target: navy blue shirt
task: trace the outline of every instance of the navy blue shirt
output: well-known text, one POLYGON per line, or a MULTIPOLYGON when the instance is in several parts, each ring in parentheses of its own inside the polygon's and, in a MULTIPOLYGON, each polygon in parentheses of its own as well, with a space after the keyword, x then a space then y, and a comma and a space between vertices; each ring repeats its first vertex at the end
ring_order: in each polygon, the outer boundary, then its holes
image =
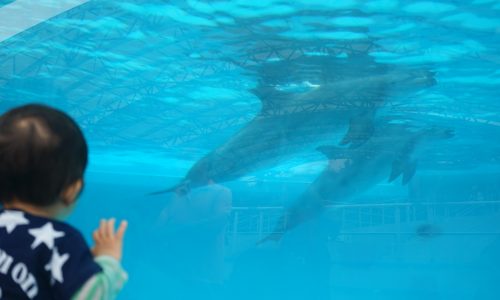
POLYGON ((78 231, 69 225, 55 220, 34 216, 19 210, 8 210, 0 209, 0 299, 14 300, 29 299, 60 299, 69 300, 84 285, 86 281, 101 270, 100 266, 95 262, 83 237, 78 231))

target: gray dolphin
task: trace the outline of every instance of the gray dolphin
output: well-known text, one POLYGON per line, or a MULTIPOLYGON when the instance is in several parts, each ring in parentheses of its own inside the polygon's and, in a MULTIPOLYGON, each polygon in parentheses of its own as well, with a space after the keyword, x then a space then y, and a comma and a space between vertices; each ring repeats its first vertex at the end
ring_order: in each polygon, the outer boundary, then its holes
POLYGON ((331 162, 337 159, 346 159, 346 164, 342 169, 334 168, 329 164, 318 177, 307 189, 294 204, 287 209, 287 219, 283 215, 278 222, 274 232, 259 242, 260 243, 270 240, 279 240, 286 232, 324 212, 326 204, 348 200, 351 196, 359 194, 368 190, 377 184, 385 180, 391 182, 402 175, 402 184, 407 184, 416 171, 416 160, 411 156, 419 144, 430 141, 450 138, 454 135, 453 130, 446 128, 430 127, 415 131, 408 125, 387 123, 382 126, 378 126, 371 138, 358 148, 352 149, 333 146, 322 146, 318 148, 331 162))
POLYGON ((314 148, 318 141, 335 141, 335 136, 349 128, 339 144, 357 147, 369 138, 373 131, 373 118, 376 111, 384 102, 386 98, 399 93, 406 93, 430 86, 435 83, 432 72, 420 70, 407 70, 374 63, 371 59, 364 57, 343 58, 329 57, 312 58, 306 57, 285 64, 281 62, 264 64, 258 72, 259 77, 258 86, 252 91, 262 102, 261 111, 244 127, 227 141, 206 155, 194 164, 179 184, 167 190, 155 193, 173 192, 185 187, 189 189, 206 185, 208 181, 223 182, 234 180, 254 171, 273 166, 299 152, 314 148), (286 90, 286 85, 290 83, 307 83, 307 90, 299 92, 286 90))

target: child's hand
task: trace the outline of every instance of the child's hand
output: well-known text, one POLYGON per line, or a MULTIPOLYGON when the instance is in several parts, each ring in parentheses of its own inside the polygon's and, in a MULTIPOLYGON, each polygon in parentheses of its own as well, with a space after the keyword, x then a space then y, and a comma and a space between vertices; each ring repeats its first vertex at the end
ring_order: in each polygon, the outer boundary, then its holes
POLYGON ((115 219, 106 220, 102 219, 98 228, 94 231, 93 236, 95 242, 95 246, 92 250, 93 255, 96 257, 102 255, 108 255, 113 257, 120 261, 122 256, 123 240, 124 234, 127 227, 127 221, 122 221, 117 231, 114 231, 115 219))

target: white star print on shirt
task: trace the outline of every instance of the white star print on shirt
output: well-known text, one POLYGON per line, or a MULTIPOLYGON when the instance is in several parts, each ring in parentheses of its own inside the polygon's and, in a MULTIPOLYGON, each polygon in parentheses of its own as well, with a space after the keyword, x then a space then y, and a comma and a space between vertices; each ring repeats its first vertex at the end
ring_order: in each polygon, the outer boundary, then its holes
POLYGON ((17 226, 22 225, 29 224, 29 222, 24 216, 23 212, 17 211, 13 211, 5 210, 0 216, 0 227, 5 227, 8 233, 10 234, 17 226))
POLYGON ((52 254, 51 261, 45 266, 45 270, 50 271, 52 276, 51 280, 53 285, 57 280, 59 283, 63 283, 64 280, 62 270, 63 265, 64 265, 71 255, 67 254, 59 255, 57 247, 54 247, 52 254))
POLYGON ((54 230, 52 223, 48 222, 43 226, 39 228, 33 228, 28 231, 35 239, 32 244, 30 248, 34 249, 43 243, 51 250, 54 246, 54 240, 57 238, 63 237, 65 234, 62 232, 54 230))

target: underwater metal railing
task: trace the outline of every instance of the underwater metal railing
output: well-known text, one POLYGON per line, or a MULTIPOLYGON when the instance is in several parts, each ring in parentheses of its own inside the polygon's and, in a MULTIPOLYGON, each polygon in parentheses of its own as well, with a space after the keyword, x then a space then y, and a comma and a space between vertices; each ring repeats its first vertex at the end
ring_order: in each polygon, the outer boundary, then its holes
MULTIPOLYGON (((412 203, 406 202, 370 204, 345 204, 329 205, 323 217, 333 220, 339 226, 335 240, 346 242, 353 240, 357 236, 393 236, 398 243, 415 235, 416 230, 421 230, 420 234, 425 237, 434 234, 432 227, 419 229, 418 225, 432 224, 436 221, 443 222, 458 218, 482 216, 500 213, 500 201, 462 201, 458 202, 420 202, 412 203)), ((243 248, 252 244, 274 231, 283 214, 282 222, 287 222, 285 207, 233 207, 226 235, 227 245, 231 248, 243 248)), ((465 231, 457 232, 446 232, 446 235, 500 235, 500 231, 490 232, 475 231, 471 232, 465 231)))

